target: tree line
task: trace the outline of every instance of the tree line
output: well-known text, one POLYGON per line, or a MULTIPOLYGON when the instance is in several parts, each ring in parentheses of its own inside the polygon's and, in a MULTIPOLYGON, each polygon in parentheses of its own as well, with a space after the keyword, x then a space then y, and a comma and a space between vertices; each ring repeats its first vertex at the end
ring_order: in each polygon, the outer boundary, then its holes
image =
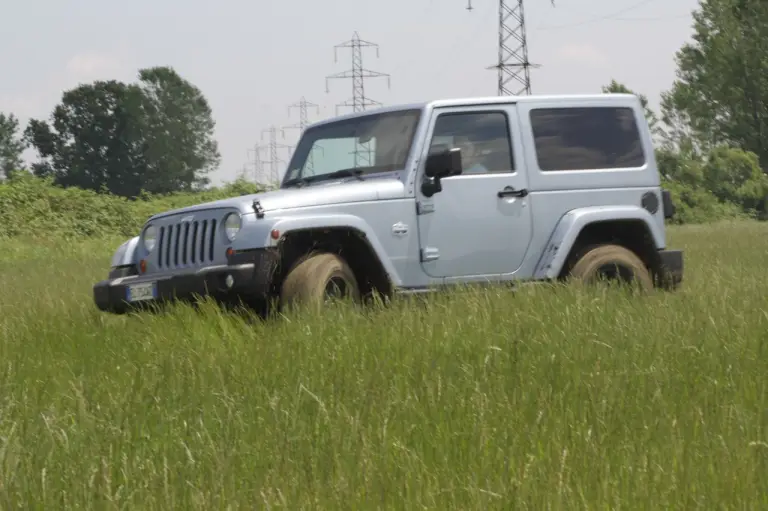
MULTIPOLYGON (((647 98, 638 92, 656 143, 656 157, 665 187, 671 189, 681 208, 678 222, 695 222, 736 216, 766 217, 768 186, 768 6, 764 0, 701 0, 693 15, 693 38, 675 53, 677 76, 670 89, 662 93, 660 113, 649 108, 647 98)), ((10 178, 14 171, 27 170, 38 176, 50 176, 57 185, 109 192, 124 197, 134 197, 146 192, 157 194, 197 190, 209 184, 207 174, 218 166, 220 159, 217 143, 213 137, 214 123, 210 106, 200 90, 167 66, 140 70, 137 83, 128 84, 117 81, 97 81, 65 91, 48 120, 32 119, 23 131, 13 114, 0 114, 0 171, 10 178), (39 159, 28 169, 22 169, 21 154, 29 146, 35 150, 39 159)), ((604 92, 634 92, 623 84, 613 81, 602 88, 604 92)))
POLYGON ((215 124, 208 101, 200 90, 170 67, 155 67, 139 70, 137 83, 125 83, 115 80, 96 81, 65 91, 48 120, 31 119, 23 132, 15 115, 0 113, 0 170, 9 179, 15 171, 28 171, 39 177, 51 177, 57 185, 107 192, 124 197, 136 197, 142 193, 161 194, 197 190, 209 184, 208 173, 218 167, 220 160, 218 145, 213 136, 215 124), (20 156, 27 147, 33 147, 39 159, 28 169, 23 169, 20 156))

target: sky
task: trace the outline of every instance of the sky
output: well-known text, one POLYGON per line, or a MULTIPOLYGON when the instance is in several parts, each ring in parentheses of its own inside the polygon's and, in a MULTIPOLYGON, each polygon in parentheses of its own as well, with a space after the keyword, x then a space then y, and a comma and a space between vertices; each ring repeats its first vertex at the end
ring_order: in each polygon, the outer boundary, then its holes
MULTIPOLYGON (((326 84, 327 75, 352 69, 351 51, 345 48, 333 49, 358 33, 360 38, 379 46, 363 49, 364 68, 391 75, 366 81, 366 95, 386 105, 454 97, 497 95, 497 71, 485 69, 498 60, 498 0, 472 0, 473 11, 466 10, 467 0, 298 0, 288 1, 248 0, 134 0, 130 2, 83 0, 0 0, 0 68, 5 71, 0 79, 0 112, 15 114, 24 127, 30 118, 48 119, 64 90, 101 78, 135 82, 139 68, 169 65, 204 92, 212 108, 222 160, 219 169, 209 176, 214 184, 235 180, 247 165, 252 177, 255 145, 268 143, 270 125, 278 128, 278 142, 287 146, 295 145, 299 130, 279 128, 298 124, 299 109, 289 107, 303 98, 319 106, 308 110, 310 121, 334 116, 336 105, 352 98, 352 80, 331 80, 326 84)), ((530 73, 533 94, 596 93, 613 78, 649 98, 652 107, 657 107, 660 93, 670 88, 675 77, 675 52, 692 37, 691 12, 698 7, 698 0, 555 0, 525 0, 529 60, 541 66, 530 73)), ((290 148, 279 148, 279 157, 287 162, 290 148)), ((24 153, 29 162, 37 158, 33 150, 24 153)), ((261 159, 270 158, 264 149, 261 159)))

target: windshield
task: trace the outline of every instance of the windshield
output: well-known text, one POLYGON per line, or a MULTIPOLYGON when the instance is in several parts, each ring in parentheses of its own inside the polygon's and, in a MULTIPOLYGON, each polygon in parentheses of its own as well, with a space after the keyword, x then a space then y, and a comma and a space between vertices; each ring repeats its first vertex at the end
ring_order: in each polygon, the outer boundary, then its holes
POLYGON ((404 169, 414 133, 420 116, 420 110, 402 110, 371 115, 338 121, 308 129, 303 135, 291 159, 283 181, 283 186, 329 178, 360 175, 404 169))

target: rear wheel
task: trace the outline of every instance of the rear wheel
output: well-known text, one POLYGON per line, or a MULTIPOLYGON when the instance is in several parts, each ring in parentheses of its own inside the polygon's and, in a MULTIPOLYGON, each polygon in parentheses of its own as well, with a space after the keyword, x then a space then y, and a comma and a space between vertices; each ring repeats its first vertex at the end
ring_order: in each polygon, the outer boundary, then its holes
POLYGON ((633 252, 619 245, 598 245, 587 248, 577 260, 569 272, 569 276, 585 283, 592 284, 605 280, 612 281, 618 281, 636 286, 645 291, 653 289, 653 279, 651 273, 641 259, 633 252))
POLYGON ((283 282, 280 293, 280 308, 284 309, 299 306, 319 306, 332 301, 350 299, 356 302, 360 300, 360 293, 357 281, 351 269, 344 259, 334 253, 317 253, 306 258, 293 267, 283 282))

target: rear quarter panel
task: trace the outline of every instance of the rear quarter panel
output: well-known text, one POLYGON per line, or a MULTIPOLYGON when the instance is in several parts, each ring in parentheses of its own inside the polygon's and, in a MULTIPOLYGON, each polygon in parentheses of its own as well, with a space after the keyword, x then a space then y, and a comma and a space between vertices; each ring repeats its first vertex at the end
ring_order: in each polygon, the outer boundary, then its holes
MULTIPOLYGON (((518 120, 524 151, 523 159, 527 170, 530 189, 530 204, 534 227, 531 248, 520 272, 520 276, 534 277, 537 266, 553 235, 557 226, 568 212, 581 208, 620 206, 642 207, 642 196, 648 192, 655 193, 661 205, 660 179, 655 158, 652 139, 639 99, 632 95, 606 95, 581 98, 555 99, 539 99, 534 96, 519 99, 518 108, 518 120), (600 106, 627 107, 633 111, 640 136, 640 140, 645 159, 643 166, 613 169, 542 171, 539 165, 531 122, 531 111, 538 108, 595 107, 600 106)), ((665 228, 662 207, 656 213, 643 215, 648 222, 657 242, 657 248, 665 248, 665 228)), ((615 211, 614 217, 620 218, 623 208, 615 211)))

